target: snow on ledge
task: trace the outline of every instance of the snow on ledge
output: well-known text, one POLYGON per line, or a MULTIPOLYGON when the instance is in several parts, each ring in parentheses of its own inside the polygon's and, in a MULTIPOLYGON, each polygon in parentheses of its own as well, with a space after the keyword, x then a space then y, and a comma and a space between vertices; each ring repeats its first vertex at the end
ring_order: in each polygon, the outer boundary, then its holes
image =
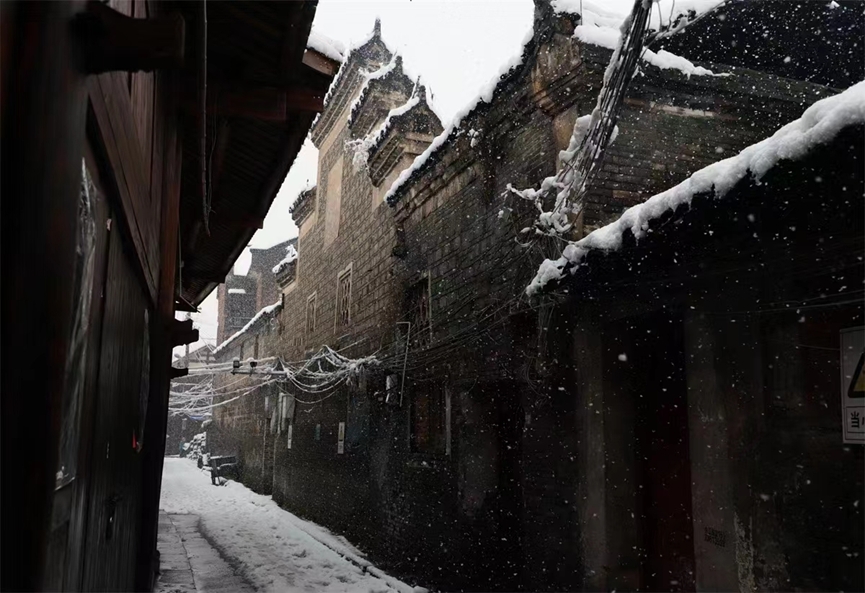
MULTIPOLYGON (((658 31, 678 28, 680 20, 684 17, 691 21, 721 6, 727 0, 654 0, 655 5, 650 14, 648 26, 650 30, 658 31)), ((555 13, 560 14, 578 14, 581 18, 581 24, 613 28, 618 29, 628 14, 624 6, 620 7, 610 6, 608 1, 602 4, 588 0, 552 0, 552 6, 555 13)))
POLYGON ((799 160, 817 146, 830 142, 845 127, 865 123, 865 80, 841 93, 816 102, 806 110, 800 118, 782 127, 772 136, 746 148, 737 155, 705 167, 678 185, 650 198, 645 202, 630 208, 617 220, 568 245, 559 259, 543 261, 526 291, 528 295, 538 294, 549 282, 563 279, 567 273, 574 274, 587 254, 593 250, 614 251, 621 247, 624 234, 630 231, 638 241, 644 236, 651 221, 684 204, 690 204, 695 195, 712 191, 716 199, 722 199, 729 190, 749 174, 758 180, 781 160, 799 160))
POLYGON ((440 149, 460 127, 463 119, 475 110, 482 102, 491 103, 496 89, 503 78, 515 68, 522 64, 526 45, 530 42, 534 35, 534 31, 531 26, 522 41, 520 51, 503 64, 498 71, 479 91, 477 96, 455 115, 440 135, 436 137, 426 150, 415 158, 411 165, 402 171, 384 196, 384 201, 390 203, 395 195, 414 173, 423 167, 430 157, 440 149))
POLYGON ((278 301, 271 305, 264 307, 242 328, 220 344, 213 350, 213 354, 216 355, 220 353, 228 347, 238 338, 251 328, 257 321, 263 317, 272 313, 282 307, 281 301, 278 301))
POLYGON ((361 75, 364 79, 360 91, 349 107, 348 124, 350 127, 355 119, 360 105, 365 98, 370 82, 374 80, 382 79, 394 71, 401 60, 398 59, 398 54, 394 53, 389 62, 379 67, 378 69, 371 72, 361 70, 361 75))
POLYGON ((381 124, 364 137, 359 139, 346 141, 346 149, 351 153, 353 166, 356 172, 364 170, 368 167, 369 154, 385 136, 389 130, 395 118, 405 114, 420 103, 420 96, 414 95, 404 104, 395 108, 390 110, 381 124))
POLYGON ((298 256, 297 250, 295 249, 294 245, 288 245, 287 250, 286 256, 272 268, 272 273, 277 274, 281 273, 287 266, 297 260, 298 256))
MULTIPOLYGON (((661 69, 675 69, 685 74, 689 79, 691 75, 718 76, 730 76, 726 73, 716 74, 705 68, 695 65, 685 58, 671 53, 665 50, 655 52, 645 47, 641 56, 642 60, 661 69)), ((604 26, 584 25, 579 25, 575 28, 574 37, 583 42, 614 50, 618 47, 621 34, 619 30, 604 26)))
POLYGON ((330 59, 341 63, 344 59, 345 47, 340 41, 333 39, 317 31, 313 25, 307 41, 307 48, 315 51, 330 59))

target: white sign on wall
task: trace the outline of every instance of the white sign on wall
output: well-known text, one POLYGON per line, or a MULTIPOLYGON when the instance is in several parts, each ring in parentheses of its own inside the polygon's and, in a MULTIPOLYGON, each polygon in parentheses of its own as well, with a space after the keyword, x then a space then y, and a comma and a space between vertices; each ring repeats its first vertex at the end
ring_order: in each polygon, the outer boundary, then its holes
POLYGON ((344 454, 345 427, 345 422, 340 422, 338 429, 338 454, 344 454))
POLYGON ((865 327, 843 329, 840 334, 841 350, 841 388, 843 423, 843 437, 844 443, 852 443, 865 444, 865 367, 865 327))

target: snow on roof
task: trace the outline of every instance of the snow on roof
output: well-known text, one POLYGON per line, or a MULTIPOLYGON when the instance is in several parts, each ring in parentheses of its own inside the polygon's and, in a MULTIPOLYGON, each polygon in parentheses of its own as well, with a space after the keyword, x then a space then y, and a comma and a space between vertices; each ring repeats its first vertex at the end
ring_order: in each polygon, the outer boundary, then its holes
POLYGON ((517 67, 523 63, 525 47, 532 39, 534 32, 530 27, 521 45, 521 50, 507 61, 499 68, 498 73, 489 80, 479 91, 475 98, 456 114, 440 135, 435 138, 425 151, 416 157, 410 166, 403 170, 391 186, 385 195, 385 201, 390 203, 397 192, 415 172, 422 168, 432 155, 438 151, 460 127, 463 119, 477 108, 482 102, 491 103, 495 91, 501 80, 517 67))
MULTIPOLYGON (((530 28, 523 41, 521 50, 501 66, 496 76, 492 77, 480 90, 478 96, 457 113, 441 134, 398 176, 385 195, 385 201, 390 203, 400 189, 416 171, 420 170, 433 154, 443 146, 460 127, 462 120, 483 102, 490 103, 498 84, 512 70, 522 64, 525 47, 533 37, 534 31, 530 28)), ((612 49, 617 47, 620 34, 619 28, 628 14, 609 10, 584 0, 553 0, 553 8, 558 13, 579 13, 581 5, 583 10, 581 25, 576 27, 575 36, 582 41, 612 49)), ((711 71, 695 65, 684 58, 663 50, 656 52, 646 49, 643 55, 644 60, 662 69, 677 69, 687 76, 696 75, 714 75, 711 71)), ((672 3, 672 9, 666 9, 666 17, 653 16, 656 28, 661 24, 675 23, 677 15, 688 14, 691 9, 697 14, 702 14, 723 4, 723 0, 677 0, 672 3)), ((659 4, 669 4, 664 1, 659 4)))
POLYGON ((214 355, 218 354, 228 347, 233 342, 251 328, 255 323, 266 315, 268 315, 282 308, 282 304, 280 300, 275 303, 262 308, 250 321, 239 330, 216 347, 213 351, 214 355))
POLYGON ((311 191, 317 189, 315 184, 308 183, 304 188, 299 191, 294 200, 289 208, 289 212, 293 213, 295 209, 304 197, 311 191))
POLYGON ((290 264, 297 260, 298 256, 297 250, 291 244, 287 246, 287 252, 285 257, 272 268, 272 272, 275 274, 279 274, 290 264))
MULTIPOLYGON (((727 0, 657 0, 649 18, 649 30, 658 31, 676 29, 681 25, 682 21, 689 22, 721 6, 727 0)), ((552 0, 552 6, 555 13, 560 14, 579 14, 581 18, 581 24, 587 26, 593 26, 617 29, 628 15, 628 11, 623 7, 612 7, 587 0, 552 0)))
POLYGON ((419 104, 421 98, 419 94, 414 94, 407 102, 400 106, 394 108, 389 111, 386 117, 380 125, 368 135, 370 143, 370 149, 373 149, 385 136, 393 123, 394 119, 407 113, 413 108, 419 104))
MULTIPOLYGON (((583 42, 613 50, 618 47, 621 34, 621 25, 627 15, 618 16, 604 9, 598 9, 588 2, 583 5, 581 24, 575 27, 574 37, 583 42)), ((642 60, 661 69, 673 69, 678 70, 690 78, 691 75, 715 75, 709 70, 695 65, 683 57, 661 50, 657 53, 646 47, 641 56, 642 60)), ((650 20, 650 28, 658 28, 660 22, 665 26, 676 22, 676 14, 688 14, 688 7, 696 6, 704 12, 723 4, 718 0, 692 0, 688 2, 680 0, 673 5, 674 10, 666 12, 662 18, 655 9, 651 13, 655 21, 650 20)), ((554 8, 560 12, 570 12, 560 9, 564 5, 570 6, 576 0, 555 0, 554 8)))
MULTIPOLYGON (((349 44, 348 48, 343 53, 342 64, 332 80, 323 102, 324 107, 327 106, 353 54, 375 39, 378 39, 387 49, 392 55, 396 52, 381 38, 381 29, 380 20, 376 19, 374 27, 367 35, 360 39, 349 44)), ((316 116, 316 122, 320 116, 316 116)))
MULTIPOLYGON (((726 73, 716 74, 705 68, 695 65, 685 58, 660 49, 657 53, 645 47, 641 56, 642 60, 661 69, 673 69, 678 70, 690 78, 691 75, 721 76, 730 75, 726 73)), ((618 47, 621 33, 618 29, 606 27, 580 25, 575 28, 574 37, 584 42, 614 50, 618 47)))
POLYGON ((333 39, 317 31, 313 25, 307 41, 307 48, 312 49, 328 58, 338 62, 343 61, 346 48, 340 41, 333 39))
POLYGON ((413 94, 406 103, 390 110, 385 118, 379 126, 375 128, 364 137, 356 140, 347 141, 346 146, 352 153, 352 161, 356 171, 363 170, 367 167, 369 154, 379 143, 386 135, 393 123, 394 119, 407 113, 414 107, 420 103, 420 94, 413 94))
POLYGON ((398 65, 401 66, 401 59, 397 54, 393 54, 391 60, 374 71, 370 72, 366 71, 361 71, 361 75, 364 79, 359 93, 352 103, 349 108, 348 125, 351 125, 355 118, 359 108, 365 97, 370 81, 382 79, 394 71, 398 65))
POLYGON ((567 273, 574 274, 587 254, 593 250, 614 251, 621 247, 624 234, 630 231, 637 240, 644 236, 651 221, 684 204, 690 204, 695 195, 712 191, 716 199, 720 199, 749 174, 758 180, 781 160, 798 160, 818 146, 830 142, 844 127, 865 123, 865 80, 838 94, 816 102, 806 110, 800 118, 782 127, 773 136, 746 148, 737 155, 705 167, 678 185, 650 198, 645 202, 630 208, 617 220, 568 245, 558 260, 544 260, 526 291, 528 295, 537 294, 549 282, 563 279, 567 273))

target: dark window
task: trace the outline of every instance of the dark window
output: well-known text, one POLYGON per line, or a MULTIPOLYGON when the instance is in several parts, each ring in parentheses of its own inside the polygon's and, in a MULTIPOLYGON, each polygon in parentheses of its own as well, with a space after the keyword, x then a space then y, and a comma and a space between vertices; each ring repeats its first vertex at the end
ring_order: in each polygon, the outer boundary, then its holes
POLYGON ((316 313, 316 293, 307 298, 306 321, 306 330, 307 336, 311 336, 315 329, 316 313))
POLYGON ((411 324, 410 333, 411 345, 417 347, 427 346, 431 340, 431 327, 429 277, 424 277, 409 288, 407 296, 407 319, 411 324))
POLYGON ((351 288, 351 269, 349 269, 339 275, 338 280, 337 313, 337 326, 348 326, 350 322, 351 288))

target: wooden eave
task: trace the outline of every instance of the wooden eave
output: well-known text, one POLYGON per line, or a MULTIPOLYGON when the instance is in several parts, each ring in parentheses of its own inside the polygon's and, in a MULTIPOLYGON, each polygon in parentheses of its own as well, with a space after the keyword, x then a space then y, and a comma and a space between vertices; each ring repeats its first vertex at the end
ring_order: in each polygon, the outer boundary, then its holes
MULTIPOLYGON (((319 110, 332 79, 333 61, 306 46, 315 11, 315 2, 252 1, 243 3, 207 2, 207 73, 206 160, 210 211, 205 224, 199 169, 200 111, 196 109, 193 72, 185 72, 181 102, 181 132, 183 139, 183 171, 181 193, 180 256, 183 263, 178 297, 197 306, 224 278, 263 221, 319 110)), ((193 4, 178 3, 179 9, 189 13, 194 26, 193 4)), ((189 64, 199 62, 193 48, 189 64)))

